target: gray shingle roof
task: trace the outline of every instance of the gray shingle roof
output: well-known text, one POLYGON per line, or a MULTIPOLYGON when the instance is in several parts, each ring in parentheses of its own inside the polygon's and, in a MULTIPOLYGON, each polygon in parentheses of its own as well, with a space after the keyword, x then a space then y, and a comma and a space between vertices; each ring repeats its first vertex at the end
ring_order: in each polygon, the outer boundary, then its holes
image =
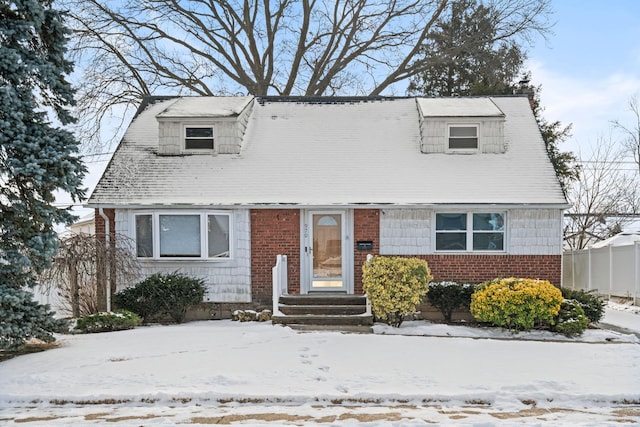
MULTIPOLYGON (((411 205, 450 204, 522 204, 565 205, 566 201, 547 155, 535 120, 526 97, 492 97, 476 102, 472 112, 504 114, 507 151, 502 154, 424 154, 420 152, 419 103, 433 111, 440 100, 445 111, 460 111, 453 99, 421 99, 407 98, 308 103, 301 100, 262 101, 254 103, 240 154, 217 155, 157 156, 158 132, 157 115, 179 110, 184 113, 206 106, 217 112, 216 98, 187 98, 170 100, 150 105, 135 118, 88 202, 92 206, 142 206, 165 205, 175 206, 292 205, 322 206, 376 204, 411 205)), ((249 100, 244 98, 233 105, 245 105, 249 100)), ((228 111, 236 111, 225 104, 228 111)))

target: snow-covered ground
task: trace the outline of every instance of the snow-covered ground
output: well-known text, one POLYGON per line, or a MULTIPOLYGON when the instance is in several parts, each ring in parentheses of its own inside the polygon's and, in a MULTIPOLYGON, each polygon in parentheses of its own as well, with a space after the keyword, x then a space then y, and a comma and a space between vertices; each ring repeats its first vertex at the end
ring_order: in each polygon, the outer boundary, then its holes
POLYGON ((624 304, 612 302, 609 302, 602 322, 605 324, 610 324, 633 331, 637 334, 640 334, 640 307, 629 304, 624 304))
MULTIPOLYGON (((425 322, 406 322, 399 331, 376 325, 376 334, 345 334, 333 332, 303 333, 265 323, 242 323, 227 321, 209 321, 170 326, 150 326, 122 332, 60 337, 61 345, 57 349, 23 356, 0 363, 0 425, 91 425, 128 426, 233 424, 252 425, 411 425, 628 425, 640 422, 640 341, 637 336, 604 330, 587 330, 582 338, 570 340, 541 332, 513 334, 495 329, 430 324, 425 322)), ((618 323, 620 314, 629 329, 640 331, 640 315, 608 308, 604 322, 618 323)))

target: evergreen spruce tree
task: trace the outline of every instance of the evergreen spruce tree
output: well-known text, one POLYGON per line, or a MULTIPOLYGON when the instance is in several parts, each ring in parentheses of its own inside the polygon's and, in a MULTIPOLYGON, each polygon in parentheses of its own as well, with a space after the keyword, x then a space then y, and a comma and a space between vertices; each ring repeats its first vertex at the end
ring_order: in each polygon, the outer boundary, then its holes
POLYGON ((85 196, 81 184, 85 169, 78 155, 78 143, 71 133, 59 127, 74 122, 66 107, 73 105, 73 92, 65 77, 72 71, 72 64, 65 59, 67 30, 63 23, 63 14, 52 7, 52 2, 45 0, 0 0, 0 281, 0 348, 16 347, 32 336, 48 341, 54 340, 51 334, 61 324, 53 318, 48 307, 34 302, 30 288, 37 284, 38 274, 48 267, 56 248, 56 234, 53 227, 57 223, 69 223, 73 218, 69 211, 53 207, 55 190, 68 192, 76 201, 85 196))
POLYGON ((496 17, 498 11, 475 0, 456 0, 451 3, 447 14, 437 23, 429 34, 416 61, 422 71, 411 79, 408 90, 410 94, 426 96, 466 96, 512 94, 517 87, 515 84, 521 74, 526 55, 513 38, 500 38, 497 27, 500 21, 496 17))

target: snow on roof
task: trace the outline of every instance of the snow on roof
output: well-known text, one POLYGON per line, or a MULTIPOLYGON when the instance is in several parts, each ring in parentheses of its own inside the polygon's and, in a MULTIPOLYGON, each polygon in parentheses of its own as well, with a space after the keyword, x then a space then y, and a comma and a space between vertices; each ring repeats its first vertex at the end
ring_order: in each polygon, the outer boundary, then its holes
POLYGON ((504 113, 488 98, 417 98, 417 102, 424 117, 504 117, 504 113))
POLYGON ((637 242, 640 242, 640 231, 626 231, 615 235, 609 238, 602 241, 596 243, 591 246, 593 248, 600 248, 608 246, 613 246, 615 247, 620 246, 633 245, 637 242))
POLYGON ((156 115, 159 118, 181 118, 204 117, 230 117, 237 116, 247 105, 254 97, 244 96, 246 97, 183 97, 170 104, 165 110, 156 115))
MULTIPOLYGON (((414 98, 383 99, 347 102, 262 101, 254 103, 240 154, 158 156, 158 115, 168 110, 194 111, 221 98, 185 98, 151 104, 133 121, 108 167, 89 200, 89 206, 166 206, 303 205, 312 206, 357 205, 504 204, 562 205, 566 203, 526 97, 498 97, 482 99, 483 111, 490 104, 505 114, 505 141, 508 148, 504 154, 425 154, 420 152, 419 108, 414 98)), ((444 110, 459 99, 442 99, 444 110)), ((237 105, 248 102, 244 97, 237 105)), ((432 106, 438 100, 427 101, 432 106)))

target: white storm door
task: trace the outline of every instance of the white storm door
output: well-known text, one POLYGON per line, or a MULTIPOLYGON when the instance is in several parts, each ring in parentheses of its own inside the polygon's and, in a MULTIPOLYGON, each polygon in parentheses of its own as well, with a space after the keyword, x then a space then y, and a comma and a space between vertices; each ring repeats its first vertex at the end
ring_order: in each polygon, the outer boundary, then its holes
POLYGON ((311 211, 308 217, 308 223, 309 234, 305 251, 308 258, 309 286, 310 291, 348 291, 350 271, 347 232, 347 220, 345 211, 311 211))

